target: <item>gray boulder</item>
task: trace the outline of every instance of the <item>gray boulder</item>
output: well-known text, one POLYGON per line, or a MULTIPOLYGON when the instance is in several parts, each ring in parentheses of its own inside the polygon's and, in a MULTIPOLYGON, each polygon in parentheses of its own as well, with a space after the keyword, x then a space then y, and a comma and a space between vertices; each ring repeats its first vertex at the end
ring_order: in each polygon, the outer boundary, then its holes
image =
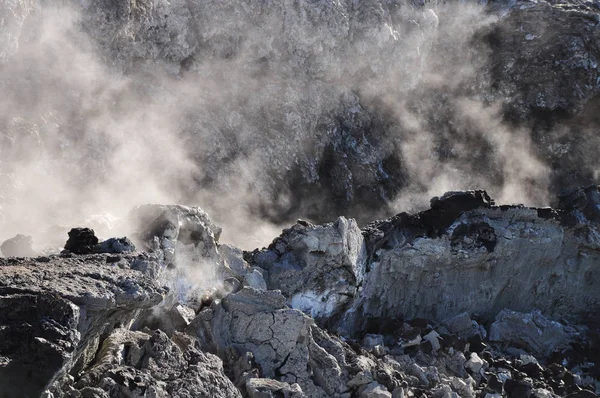
POLYGON ((29 259, 8 262, 0 258, 0 318, 2 322, 0 345, 0 357, 4 358, 0 367, 0 383, 3 387, 3 393, 16 396, 39 396, 44 389, 69 373, 78 373, 92 360, 101 342, 100 337, 107 334, 120 325, 129 325, 136 317, 140 310, 154 306, 161 301, 165 292, 152 280, 135 271, 112 266, 107 264, 105 255, 66 258, 50 257, 41 262, 29 259))
POLYGON ((265 379, 251 378, 246 384, 247 391, 250 398, 273 398, 277 397, 290 398, 302 398, 306 397, 302 390, 298 384, 289 384, 270 379, 265 379))
POLYGON ((95 252, 100 253, 110 253, 114 254, 135 252, 136 249, 134 244, 126 237, 120 238, 110 238, 98 244, 95 248, 95 252))
POLYGON ((32 257, 36 255, 36 254, 32 247, 33 243, 33 240, 31 236, 26 236, 19 234, 14 237, 3 242, 0 246, 0 252, 6 257, 32 257))
POLYGON ((340 217, 336 222, 317 226, 301 222, 286 230, 267 249, 253 253, 253 264, 268 271, 267 286, 271 289, 279 289, 288 300, 289 306, 303 311, 320 321, 326 322, 345 308, 358 291, 358 287, 364 280, 367 265, 366 246, 361 232, 355 220, 340 217))
POLYGON ((216 353, 221 357, 228 357, 228 351, 232 348, 239 352, 251 352, 261 371, 260 377, 272 379, 291 384, 298 383, 303 393, 312 397, 324 397, 338 391, 341 383, 342 370, 335 356, 315 341, 312 330, 313 320, 301 312, 287 307, 285 297, 276 291, 264 291, 246 287, 237 293, 231 294, 201 312, 187 328, 187 332, 198 338, 206 349, 216 353))
POLYGON ((564 326, 560 323, 549 319, 542 315, 541 311, 535 311, 528 313, 522 313, 505 309, 498 314, 495 322, 491 325, 489 337, 490 341, 500 342, 521 347, 541 357, 546 357, 555 352, 567 347, 574 337, 574 331, 564 326))

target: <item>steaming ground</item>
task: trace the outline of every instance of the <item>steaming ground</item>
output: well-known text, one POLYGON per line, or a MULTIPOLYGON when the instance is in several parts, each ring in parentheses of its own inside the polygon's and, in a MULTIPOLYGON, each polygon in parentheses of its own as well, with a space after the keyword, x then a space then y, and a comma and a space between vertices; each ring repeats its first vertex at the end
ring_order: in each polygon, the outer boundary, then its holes
MULTIPOLYGON (((521 88, 499 80, 495 50, 504 42, 493 39, 498 27, 512 26, 511 14, 473 4, 428 4, 420 7, 400 2, 332 2, 302 3, 234 2, 227 6, 218 1, 188 2, 140 1, 65 3, 59 7, 45 2, 21 1, 0 5, 4 18, 0 23, 0 196, 0 240, 22 233, 32 235, 40 247, 51 241, 69 225, 90 225, 102 235, 128 231, 127 213, 133 206, 145 203, 180 203, 202 206, 224 230, 223 240, 247 249, 265 245, 289 222, 299 217, 322 223, 347 214, 363 223, 401 211, 426 209, 430 197, 451 190, 485 188, 502 203, 549 204, 548 189, 592 182, 599 165, 592 150, 565 143, 565 126, 550 123, 545 131, 529 119, 522 122, 507 118, 507 109, 516 109, 521 88), (564 178, 556 169, 581 170, 575 179, 564 178)), ((596 88, 581 95, 583 103, 597 92, 596 88)), ((585 50, 590 60, 597 50, 585 50)))

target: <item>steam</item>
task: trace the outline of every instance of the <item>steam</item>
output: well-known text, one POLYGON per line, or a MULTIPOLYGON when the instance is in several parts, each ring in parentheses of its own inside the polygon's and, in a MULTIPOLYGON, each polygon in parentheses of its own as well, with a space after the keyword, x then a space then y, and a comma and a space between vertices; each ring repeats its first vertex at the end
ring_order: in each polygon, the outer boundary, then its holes
MULTIPOLYGON (((374 2, 320 5, 304 4, 299 11, 282 3, 265 5, 254 2, 229 8, 214 0, 192 5, 182 1, 97 2, 76 6, 20 3, 20 8, 11 9, 11 23, 0 24, 0 198, 0 240, 22 233, 40 236, 50 226, 91 223, 103 233, 120 234, 130 228, 119 223, 133 206, 145 203, 179 203, 202 206, 224 230, 222 240, 248 249, 267 244, 297 213, 310 212, 334 220, 319 201, 303 201, 303 190, 288 183, 296 169, 305 181, 319 181, 317 162, 329 144, 327 137, 347 125, 384 125, 387 131, 377 143, 360 136, 353 149, 365 159, 399 157, 406 177, 401 190, 388 199, 389 207, 369 210, 378 216, 425 207, 430 197, 449 190, 485 188, 504 203, 547 204, 548 168, 534 155, 528 135, 505 125, 498 105, 475 94, 491 84, 482 72, 487 62, 486 50, 472 38, 495 21, 481 6, 465 4, 439 4, 428 8, 405 6, 393 13, 374 2)), ((353 174, 352 178, 370 181, 368 172, 353 174)))

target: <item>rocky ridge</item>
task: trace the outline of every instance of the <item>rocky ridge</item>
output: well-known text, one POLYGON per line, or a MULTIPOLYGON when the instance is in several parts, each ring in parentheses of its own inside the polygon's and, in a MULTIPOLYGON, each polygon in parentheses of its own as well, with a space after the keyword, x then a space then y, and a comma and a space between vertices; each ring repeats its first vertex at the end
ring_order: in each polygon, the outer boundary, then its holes
POLYGON ((56 256, 0 259, 0 306, 1 312, 0 378, 3 398, 38 396, 51 397, 367 397, 592 397, 600 391, 598 324, 600 270, 596 256, 598 187, 590 186, 561 197, 561 209, 497 206, 484 191, 452 192, 433 199, 431 209, 414 215, 403 213, 358 229, 354 220, 343 219, 317 226, 300 220, 266 248, 247 253, 217 242, 220 231, 198 207, 147 205, 133 210, 131 216, 141 221, 131 239, 145 251, 75 254, 67 250, 56 256))

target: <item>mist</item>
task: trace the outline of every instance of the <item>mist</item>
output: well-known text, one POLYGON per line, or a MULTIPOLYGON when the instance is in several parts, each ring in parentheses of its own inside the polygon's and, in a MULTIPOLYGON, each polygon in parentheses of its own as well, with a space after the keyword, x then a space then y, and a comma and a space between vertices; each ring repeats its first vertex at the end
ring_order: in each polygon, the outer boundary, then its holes
POLYGON ((286 225, 300 217, 316 222, 331 221, 341 215, 357 218, 361 223, 427 207, 430 198, 450 190, 485 189, 500 202, 548 206, 551 169, 536 149, 527 126, 507 123, 501 96, 493 96, 489 48, 484 39, 501 17, 480 5, 461 2, 414 4, 342 1, 313 4, 259 1, 227 6, 217 1, 191 3, 172 1, 52 3, 43 1, 1 6, 5 16, 0 31, 0 241, 19 233, 31 235, 39 247, 56 238, 57 229, 78 225, 95 228, 102 237, 128 233, 127 214, 132 207, 146 203, 200 205, 223 230, 222 240, 248 250, 268 244, 286 225))

